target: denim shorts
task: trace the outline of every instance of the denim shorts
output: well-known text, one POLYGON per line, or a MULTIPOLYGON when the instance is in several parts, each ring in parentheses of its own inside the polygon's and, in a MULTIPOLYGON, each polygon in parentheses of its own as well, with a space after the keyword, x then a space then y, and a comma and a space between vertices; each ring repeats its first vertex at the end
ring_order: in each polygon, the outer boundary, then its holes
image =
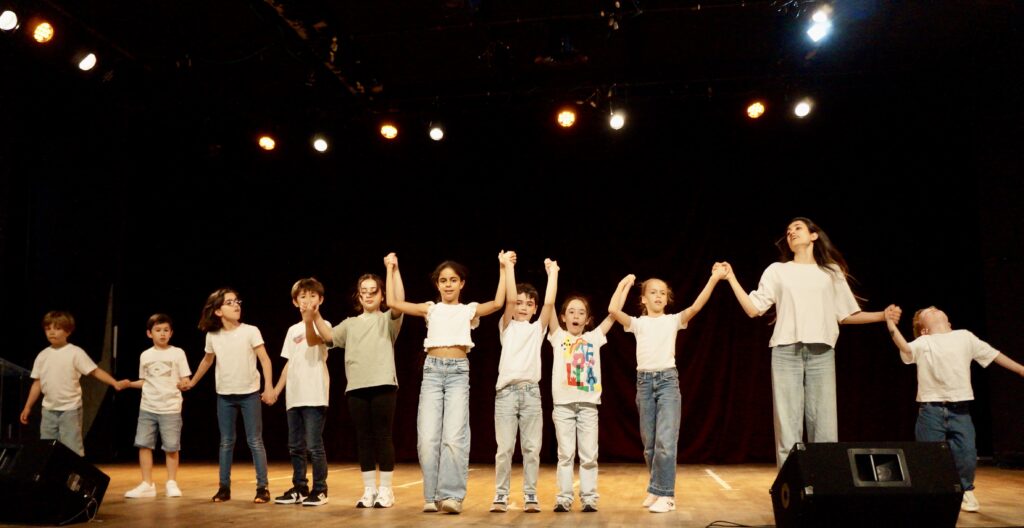
POLYGON ((134 443, 136 447, 142 448, 155 449, 157 432, 159 430, 162 450, 166 452, 180 452, 180 438, 182 427, 182 417, 181 413, 169 414, 158 414, 140 410, 138 420, 137 430, 134 443))

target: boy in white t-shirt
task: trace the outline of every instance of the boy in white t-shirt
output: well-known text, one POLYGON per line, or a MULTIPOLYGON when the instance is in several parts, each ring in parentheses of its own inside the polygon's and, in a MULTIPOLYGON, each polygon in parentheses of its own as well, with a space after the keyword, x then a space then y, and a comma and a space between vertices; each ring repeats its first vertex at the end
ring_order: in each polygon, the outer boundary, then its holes
POLYGON ((330 380, 326 362, 328 351, 324 341, 315 328, 314 319, 318 307, 323 301, 324 287, 316 278, 307 278, 297 281, 293 286, 291 292, 293 303, 300 311, 303 320, 289 328, 280 355, 287 360, 274 391, 275 401, 286 387, 286 403, 289 434, 289 450, 293 467, 292 488, 274 500, 278 504, 301 504, 305 506, 319 506, 328 503, 326 478, 328 471, 323 439, 323 431, 328 405, 330 380), (313 465, 313 487, 311 492, 306 475, 307 455, 313 465))
POLYGON ((126 498, 155 497, 157 493, 152 477, 153 457, 158 431, 161 439, 161 446, 165 454, 167 472, 166 497, 180 497, 182 493, 176 481, 176 475, 179 463, 180 439, 182 424, 182 396, 178 383, 188 383, 191 373, 184 350, 168 344, 173 334, 172 321, 168 315, 159 313, 151 316, 147 322, 147 336, 152 339, 154 345, 141 354, 139 364, 139 380, 131 382, 130 386, 142 390, 135 444, 139 449, 139 458, 142 480, 139 485, 125 493, 126 498))
POLYGON ((82 348, 68 343, 68 338, 75 329, 75 322, 72 314, 62 311, 50 311, 43 318, 42 325, 50 345, 36 356, 30 376, 34 380, 20 418, 21 423, 27 425, 35 402, 43 395, 40 429, 40 440, 57 440, 81 456, 85 456, 82 429, 82 392, 80 381, 81 375, 90 375, 120 391, 128 386, 129 380, 115 380, 106 372, 95 364, 82 348))
POLYGON ((974 426, 969 413, 969 402, 974 399, 970 378, 970 361, 975 361, 985 368, 993 362, 1023 377, 1024 367, 996 350, 967 330, 953 330, 945 313, 933 306, 916 311, 913 320, 914 341, 907 343, 896 326, 900 315, 899 309, 886 311, 886 324, 904 363, 917 365, 919 413, 915 428, 915 440, 923 442, 948 442, 964 492, 961 509, 968 512, 978 512, 980 506, 973 492, 977 457, 974 426))
POLYGON ((543 425, 541 397, 539 383, 541 376, 541 347, 554 307, 557 279, 557 264, 549 259, 545 260, 548 282, 541 314, 537 321, 529 322, 537 311, 538 292, 531 284, 516 284, 514 272, 515 255, 512 254, 506 267, 506 307, 499 323, 499 335, 502 346, 496 390, 494 419, 497 448, 495 459, 496 492, 490 512, 507 512, 509 499, 511 463, 518 429, 523 460, 524 512, 535 513, 540 511, 536 490, 543 425))

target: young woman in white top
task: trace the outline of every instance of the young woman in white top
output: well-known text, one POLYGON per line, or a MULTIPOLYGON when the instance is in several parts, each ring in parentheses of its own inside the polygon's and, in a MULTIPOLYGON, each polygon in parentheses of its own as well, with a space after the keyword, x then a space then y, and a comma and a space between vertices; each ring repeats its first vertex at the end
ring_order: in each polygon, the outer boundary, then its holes
POLYGON ((388 270, 388 283, 396 286, 387 288, 387 303, 394 312, 425 318, 428 330, 424 345, 427 355, 424 363, 417 419, 417 447, 422 471, 425 502, 423 512, 441 511, 460 514, 467 486, 470 437, 469 414, 469 369, 468 354, 473 345, 469 331, 479 325, 479 317, 496 312, 504 306, 506 291, 506 264, 511 253, 501 252, 499 256, 500 272, 494 300, 483 303, 460 304, 459 299, 468 274, 465 267, 453 261, 445 261, 433 271, 432 280, 440 295, 440 302, 411 303, 396 299, 395 291, 402 290, 396 256, 388 270))
POLYGON ((623 278, 609 307, 609 312, 623 327, 626 332, 636 334, 637 390, 636 403, 638 408, 645 460, 649 473, 647 495, 642 505, 653 513, 663 513, 675 510, 675 480, 679 430, 681 418, 681 401, 678 372, 675 361, 677 333, 703 308, 716 284, 727 275, 725 268, 716 263, 708 281, 691 306, 675 314, 666 313, 666 307, 672 303, 672 291, 663 280, 652 278, 641 283, 640 317, 630 317, 622 311, 623 302, 635 280, 634 274, 623 278))
POLYGON ((789 222, 784 239, 776 242, 781 254, 780 262, 773 263, 764 271, 757 289, 747 294, 739 283, 728 263, 721 263, 727 271, 727 279, 744 311, 751 317, 763 315, 774 305, 776 309, 775 327, 769 345, 772 349, 772 385, 777 464, 781 467, 795 443, 802 442, 805 419, 808 442, 837 442, 838 438, 834 348, 839 332, 839 324, 859 324, 885 322, 885 313, 897 309, 892 304, 883 312, 863 312, 847 282, 848 270, 846 261, 823 230, 808 218, 798 217, 789 222))

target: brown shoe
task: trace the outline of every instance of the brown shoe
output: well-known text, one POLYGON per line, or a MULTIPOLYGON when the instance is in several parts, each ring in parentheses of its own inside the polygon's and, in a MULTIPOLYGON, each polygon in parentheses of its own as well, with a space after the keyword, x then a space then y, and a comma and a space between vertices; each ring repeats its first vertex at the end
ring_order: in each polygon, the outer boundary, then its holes
POLYGON ((256 495, 253 502, 258 504, 267 503, 271 501, 270 494, 266 487, 257 488, 256 495))

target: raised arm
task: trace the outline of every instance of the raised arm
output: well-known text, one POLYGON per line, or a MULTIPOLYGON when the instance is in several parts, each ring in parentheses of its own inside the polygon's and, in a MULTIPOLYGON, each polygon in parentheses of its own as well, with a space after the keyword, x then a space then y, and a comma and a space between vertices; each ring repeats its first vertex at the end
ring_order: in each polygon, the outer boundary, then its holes
POLYGON ((888 309, 884 312, 884 316, 890 336, 899 350, 902 359, 905 363, 909 363, 913 362, 913 353, 909 344, 902 335, 897 326, 902 311, 897 307, 893 306, 892 309, 888 309))
POLYGON ((617 286, 615 291, 612 296, 608 308, 609 316, 621 324, 624 328, 628 329, 630 324, 630 317, 622 311, 624 305, 630 289, 633 285, 636 278, 634 274, 629 274, 622 279, 617 286))
POLYGON ((611 329, 615 321, 615 319, 609 314, 598 326, 602 333, 606 335, 611 329))
POLYGON ((505 302, 506 292, 506 279, 507 271, 506 271, 508 260, 511 255, 514 259, 514 252, 507 252, 503 251, 498 254, 499 264, 499 278, 494 300, 483 303, 477 305, 476 316, 479 317, 488 315, 497 311, 502 308, 505 302))
POLYGON ((213 364, 215 360, 215 354, 211 353, 206 353, 204 357, 199 364, 191 379, 187 382, 179 382, 178 386, 179 390, 185 391, 189 390, 195 386, 205 374, 207 371, 213 364))
POLYGON ((680 327, 685 324, 701 310, 708 300, 714 288, 720 280, 726 277, 727 273, 727 269, 717 262, 713 265, 712 272, 705 286, 692 304, 681 312, 680 321, 680 327))
POLYGON ((307 342, 312 343, 313 336, 317 336, 322 342, 329 346, 334 346, 333 339, 333 329, 322 317, 319 311, 319 305, 313 308, 312 323, 312 327, 315 327, 315 331, 308 323, 306 327, 306 338, 307 342))
POLYGON ((392 311, 393 315, 407 314, 419 317, 425 317, 429 308, 429 304, 425 303, 409 303, 404 300, 404 289, 399 271, 399 267, 397 257, 393 252, 389 256, 393 256, 393 266, 388 266, 387 275, 385 280, 386 300, 387 304, 392 311), (396 294, 400 291, 403 293, 401 298, 396 294))
POLYGON ((20 417, 20 422, 27 425, 33 408, 36 402, 39 398, 41 394, 41 382, 39 379, 35 379, 32 384, 24 407, 20 417))
POLYGON ((505 307, 502 317, 502 327, 506 327, 514 319, 518 294, 514 268, 516 261, 516 256, 514 252, 509 252, 506 254, 505 273, 505 307))
POLYGON ((728 262, 722 262, 715 265, 723 268, 726 273, 726 279, 729 283, 737 300, 746 314, 751 318, 756 317, 761 315, 760 311, 755 307, 748 294, 740 284, 728 262))
MULTIPOLYGON (((539 318, 542 328, 542 333, 548 331, 551 318, 555 313, 555 303, 557 292, 557 285, 559 268, 556 261, 549 259, 545 259, 544 264, 548 277, 543 304, 541 309, 539 318)), ((555 323, 557 328, 557 319, 555 323)))
MULTIPOLYGON (((325 344, 331 335, 329 331, 325 334, 318 333, 315 327, 317 319, 323 321, 319 313, 319 303, 315 305, 300 305, 300 311, 305 327, 305 338, 308 346, 315 346, 325 344)), ((330 330, 329 325, 324 324, 330 330)))
MULTIPOLYGON (((386 290, 394 288, 395 292, 394 298, 399 302, 405 302, 405 296, 404 285, 398 267, 397 256, 393 252, 384 258, 387 274, 391 274, 391 269, 394 268, 394 277, 393 284, 386 284, 386 290)), ((392 310, 391 315, 392 319, 398 319, 403 313, 392 310)))

